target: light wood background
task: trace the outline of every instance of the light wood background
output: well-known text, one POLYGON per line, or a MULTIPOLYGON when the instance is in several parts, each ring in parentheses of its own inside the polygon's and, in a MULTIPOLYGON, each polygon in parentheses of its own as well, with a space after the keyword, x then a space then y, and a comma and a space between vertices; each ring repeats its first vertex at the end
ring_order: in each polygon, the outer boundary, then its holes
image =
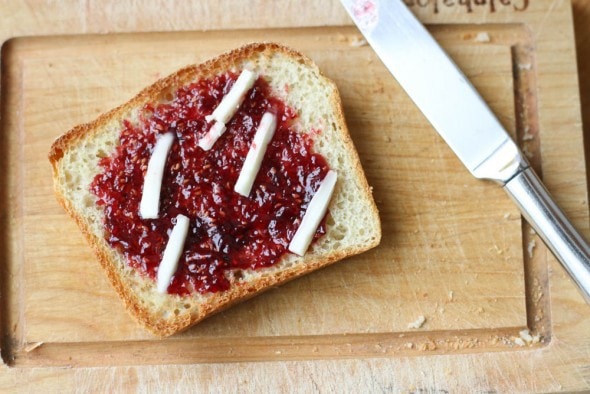
MULTIPOLYGON (((24 262, 21 268, 3 264, 3 272, 28 282, 23 285, 4 279, 3 297, 19 300, 18 308, 3 311, 3 350, 16 357, 11 366, 0 366, 0 389, 28 391, 44 387, 53 391, 143 391, 208 390, 400 392, 497 392, 568 391, 590 388, 590 311, 561 268, 538 242, 528 258, 526 248, 534 238, 520 224, 516 210, 499 190, 469 178, 374 59, 368 46, 351 50, 356 35, 353 26, 335 30, 329 27, 351 24, 337 1, 210 1, 192 2, 136 1, 0 1, 0 43, 21 36, 3 47, 2 93, 14 101, 3 102, 3 125, 22 134, 4 136, 12 162, 22 159, 26 166, 12 165, 5 195, 19 214, 3 212, 2 222, 13 246, 10 262, 24 262), (83 243, 73 235, 65 235, 56 250, 53 234, 76 232, 49 196, 44 160, 38 160, 56 133, 120 103, 119 88, 126 98, 143 85, 181 65, 210 56, 247 38, 266 39, 286 41, 310 55, 340 84, 350 129, 376 192, 387 234, 395 234, 395 240, 360 258, 262 296, 245 308, 236 308, 171 341, 154 341, 126 315, 99 272, 72 264, 72 256, 92 261, 83 243), (526 326, 541 335, 541 343, 519 346, 517 333, 526 326), (495 208, 477 213, 482 206, 447 184, 460 184, 483 197, 483 205, 495 208), (391 123, 412 132, 374 137, 391 123), (373 83, 355 79, 354 67, 362 62, 373 83), (393 100, 394 116, 376 119, 375 114, 386 112, 384 100, 393 100), (426 186, 421 181, 433 166, 441 178, 426 186), (406 327, 421 314, 428 318, 418 331, 406 327), (231 324, 243 323, 245 342, 237 340, 231 324), (124 35, 116 34, 177 31, 179 35, 124 35), (207 43, 191 52, 192 42, 208 39, 207 43), (337 285, 343 283, 355 290, 356 298, 337 285), (67 294, 80 302, 68 310, 67 294), (45 286, 45 277, 51 284, 66 279, 64 286, 45 286), (492 230, 496 222, 505 223, 503 232, 492 230), (340 300, 348 307, 333 313, 340 300), (113 61, 119 57, 142 60, 113 61), (490 225, 481 231, 477 222, 490 225), (383 262, 392 258, 394 268, 383 262), (414 197, 419 188, 424 198, 414 197), (160 55, 151 57, 154 47, 160 55), (400 212, 410 212, 408 220, 400 212)), ((416 11, 471 78, 513 134, 517 125, 527 130, 515 136, 527 147, 552 193, 585 235, 589 235, 587 186, 582 137, 590 135, 590 1, 573 0, 573 13, 567 1, 540 0, 531 2, 527 13, 464 13, 459 7, 433 14, 429 8, 416 11), (511 64, 511 50, 514 46, 522 63, 511 64), (492 42, 478 35, 483 25, 492 42), (516 25, 523 23, 531 35, 516 25)))

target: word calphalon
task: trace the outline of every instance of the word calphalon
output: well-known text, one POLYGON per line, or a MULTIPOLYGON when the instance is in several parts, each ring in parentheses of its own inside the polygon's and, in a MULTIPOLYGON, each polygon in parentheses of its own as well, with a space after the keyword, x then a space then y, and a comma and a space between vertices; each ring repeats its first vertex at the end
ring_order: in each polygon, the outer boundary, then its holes
POLYGON ((528 9, 530 0, 403 0, 408 7, 429 8, 436 14, 445 10, 463 9, 466 13, 479 12, 486 12, 493 13, 505 11, 522 12, 528 9))

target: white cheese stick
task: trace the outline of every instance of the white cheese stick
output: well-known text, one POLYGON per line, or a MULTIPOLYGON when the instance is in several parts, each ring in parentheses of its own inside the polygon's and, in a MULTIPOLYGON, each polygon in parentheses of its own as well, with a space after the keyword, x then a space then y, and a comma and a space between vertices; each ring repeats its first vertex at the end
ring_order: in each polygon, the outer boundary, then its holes
POLYGON ((234 187, 234 191, 246 197, 250 194, 251 188, 258 173, 268 145, 272 138, 275 132, 277 124, 276 116, 270 112, 266 112, 261 119, 252 143, 244 162, 236 183, 234 187))
POLYGON ((290 243, 288 249, 294 253, 303 256, 307 250, 320 223, 326 212, 334 190, 337 178, 337 172, 330 170, 322 181, 319 188, 312 198, 305 213, 300 225, 290 243))
POLYGON ((168 155, 174 140, 174 134, 169 132, 160 136, 157 141, 149 161, 144 181, 142 193, 142 198, 140 202, 139 213, 143 219, 158 219, 161 187, 164 169, 168 155))
POLYGON ((203 150, 207 151, 211 149, 214 144, 223 134, 226 130, 225 124, 218 121, 216 121, 211 128, 204 137, 199 140, 198 144, 203 150))
POLYGON ((237 111, 245 97, 246 93, 251 89, 257 79, 257 75, 252 71, 244 69, 230 90, 227 95, 225 95, 220 103, 216 108, 211 115, 206 116, 207 121, 215 120, 226 125, 237 111))
POLYGON ((189 230, 189 218, 183 215, 178 215, 176 218, 176 223, 173 228, 165 248, 161 262, 158 268, 157 277, 157 290, 161 293, 166 293, 168 287, 173 276, 177 269, 179 260, 184 248, 184 244, 189 230))

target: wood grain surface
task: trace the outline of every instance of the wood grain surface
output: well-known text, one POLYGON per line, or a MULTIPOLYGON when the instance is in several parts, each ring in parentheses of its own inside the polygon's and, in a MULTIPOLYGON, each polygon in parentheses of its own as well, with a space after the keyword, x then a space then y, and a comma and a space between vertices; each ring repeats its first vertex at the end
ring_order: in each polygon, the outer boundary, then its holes
MULTIPOLYGON (((21 135, 22 155, 15 151, 15 164, 24 169, 18 201, 22 201, 22 239, 13 259, 25 284, 18 289, 22 307, 15 306, 14 321, 19 323, 21 343, 90 342, 154 339, 127 316, 109 286, 88 285, 103 282, 103 273, 95 267, 86 245, 77 238, 54 235, 57 227, 66 234, 77 233, 74 225, 55 203, 45 157, 47 147, 62 131, 98 115, 151 82, 156 74, 174 70, 185 64, 199 62, 245 41, 259 41, 266 35, 306 52, 339 85, 352 136, 372 185, 386 234, 379 249, 350 259, 340 268, 324 270, 224 313, 184 334, 183 338, 232 338, 239 329, 242 337, 306 336, 403 332, 421 314, 427 314, 429 332, 526 327, 526 317, 521 225, 519 213, 499 187, 464 176, 464 169, 435 132, 425 126, 421 116, 367 46, 352 49, 349 43, 358 34, 352 27, 291 30, 265 30, 236 33, 144 34, 116 38, 92 37, 19 39, 12 42, 5 58, 7 72, 21 99, 9 104, 10 112, 22 114, 23 126, 7 130, 10 135, 21 135), (167 50, 158 52, 158 62, 149 61, 154 43, 161 43, 167 50), (368 78, 359 78, 354 64, 364 63, 368 78), (57 104, 52 93, 58 91, 67 98, 57 104), (190 51, 195 42, 202 42, 198 55, 190 51), (101 329, 106 324, 116 324, 116 331, 101 329), (437 273, 435 277, 419 280, 427 272, 437 273), (118 62, 120 53, 125 53, 126 62, 118 62), (481 211, 481 204, 496 208, 481 211), (85 111, 79 108, 80 99, 85 102, 85 111)), ((435 31, 514 135, 515 127, 514 103, 503 99, 514 92, 510 47, 501 44, 501 34, 495 34, 496 45, 465 45, 462 35, 469 33, 446 28, 435 31)))
MULTIPOLYGON (((0 179, 3 192, 2 221, 2 352, 5 363, 0 369, 0 390, 29 392, 41 388, 54 392, 180 391, 337 392, 503 392, 568 391, 590 389, 590 310, 561 267, 541 244, 500 189, 470 177, 383 68, 368 46, 357 46, 359 35, 337 1, 322 2, 210 1, 195 2, 41 1, 0 1, 1 82, 2 167, 9 169, 0 179), (180 336, 163 341, 151 337, 128 317, 75 229, 52 198, 46 153, 52 138, 77 123, 86 121, 128 98, 145 85, 187 63, 197 62, 247 40, 275 39, 289 44, 311 56, 340 87, 351 133, 376 196, 384 226, 384 243, 373 251, 287 285, 218 316, 180 336), (420 316, 427 317, 423 326, 413 329, 408 326, 420 316), (532 341, 518 333, 526 328, 539 338, 532 341)), ((413 9, 472 80, 525 151, 562 207, 586 236, 590 234, 583 137, 588 135, 590 112, 590 3, 576 0, 572 8, 568 1, 485 1, 486 7, 433 0, 416 2, 413 9)))

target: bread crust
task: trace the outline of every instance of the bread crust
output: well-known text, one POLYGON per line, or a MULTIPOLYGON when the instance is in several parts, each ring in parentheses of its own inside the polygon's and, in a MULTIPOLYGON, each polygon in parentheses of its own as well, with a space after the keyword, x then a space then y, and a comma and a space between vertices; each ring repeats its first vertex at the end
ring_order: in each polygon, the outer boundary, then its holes
POLYGON ((129 101, 100 116, 89 123, 78 125, 55 140, 49 151, 49 160, 52 166, 55 193, 59 202, 80 228, 106 273, 109 280, 131 314, 141 323, 157 336, 164 337, 183 331, 204 319, 229 307, 262 292, 349 256, 357 254, 374 247, 380 242, 381 231, 377 209, 355 148, 346 127, 341 101, 335 84, 324 76, 310 59, 291 49, 276 43, 253 43, 233 50, 201 64, 185 67, 145 88, 129 101), (163 317, 143 302, 142 296, 115 262, 117 252, 108 246, 104 237, 92 230, 89 221, 65 194, 62 170, 60 164, 66 152, 77 149, 78 142, 94 138, 104 131, 105 125, 119 123, 130 117, 133 112, 146 104, 159 102, 165 92, 174 91, 186 84, 230 70, 260 57, 273 56, 279 54, 317 74, 330 93, 328 97, 340 138, 351 166, 350 171, 358 181, 371 222, 373 235, 370 241, 346 248, 333 250, 320 256, 301 259, 291 266, 283 269, 261 269, 254 281, 233 281, 229 290, 206 295, 188 311, 163 317))

